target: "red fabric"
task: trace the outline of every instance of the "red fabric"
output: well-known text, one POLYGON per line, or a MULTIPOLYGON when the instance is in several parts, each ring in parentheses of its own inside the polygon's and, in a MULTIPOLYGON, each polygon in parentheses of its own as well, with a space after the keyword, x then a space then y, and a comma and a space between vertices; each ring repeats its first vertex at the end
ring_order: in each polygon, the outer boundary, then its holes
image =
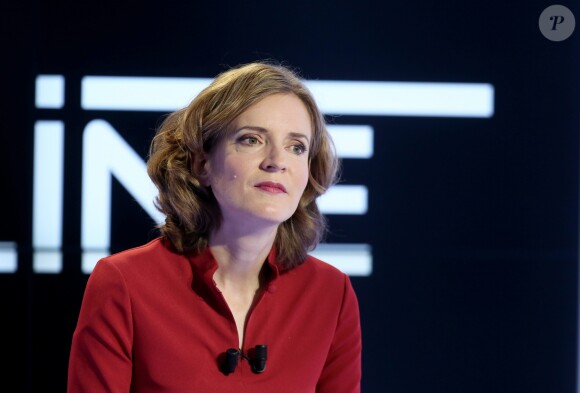
POLYGON ((268 282, 248 317, 243 352, 261 343, 268 346, 266 369, 261 375, 253 373, 247 360, 240 360, 235 371, 227 376, 220 371, 218 357, 229 348, 238 348, 238 339, 234 319, 224 299, 215 286, 212 277, 218 266, 209 249, 198 255, 183 256, 172 252, 158 239, 146 245, 102 259, 96 266, 88 281, 78 322, 73 338, 69 367, 68 392, 148 393, 153 392, 250 392, 345 393, 360 392, 361 364, 361 339, 358 304, 348 277, 336 269, 312 257, 303 264, 289 271, 279 272, 271 252, 265 269, 269 274, 268 282))

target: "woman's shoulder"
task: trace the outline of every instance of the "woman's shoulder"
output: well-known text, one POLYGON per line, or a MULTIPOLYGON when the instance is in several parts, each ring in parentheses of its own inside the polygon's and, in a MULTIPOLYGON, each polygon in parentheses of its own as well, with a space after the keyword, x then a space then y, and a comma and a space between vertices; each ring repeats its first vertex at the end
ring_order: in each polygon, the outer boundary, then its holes
POLYGON ((167 241, 162 238, 156 238, 146 244, 118 252, 101 259, 97 264, 105 264, 113 266, 121 271, 130 271, 135 269, 142 270, 165 264, 160 262, 183 259, 182 255, 176 253, 168 246, 167 241))
POLYGON ((340 287, 344 286, 346 280, 348 280, 348 276, 340 270, 329 263, 319 259, 311 255, 308 255, 305 262, 291 270, 297 275, 302 277, 310 283, 314 284, 317 282, 321 282, 325 285, 330 286, 334 284, 340 287))
POLYGON ((321 274, 327 274, 327 275, 343 277, 345 274, 337 268, 330 263, 322 260, 318 258, 311 255, 308 255, 304 264, 306 266, 315 271, 321 272, 321 274))
POLYGON ((98 261, 91 275, 92 282, 111 282, 116 285, 121 285, 134 295, 146 293, 148 288, 154 287, 159 289, 164 287, 167 293, 173 288, 180 287, 190 287, 192 272, 188 257, 175 252, 167 245, 165 239, 159 238, 141 246, 115 253, 98 261))
POLYGON ((112 263, 119 263, 148 255, 166 251, 167 249, 162 238, 157 238, 152 240, 145 244, 120 251, 114 253, 102 259, 108 261, 112 263))
POLYGON ((282 273, 275 282, 271 285, 277 293, 285 295, 294 302, 299 298, 309 301, 314 301, 318 307, 328 307, 329 310, 340 306, 346 297, 350 298, 353 294, 353 291, 349 276, 332 265, 313 256, 308 256, 304 262, 290 270, 282 273))

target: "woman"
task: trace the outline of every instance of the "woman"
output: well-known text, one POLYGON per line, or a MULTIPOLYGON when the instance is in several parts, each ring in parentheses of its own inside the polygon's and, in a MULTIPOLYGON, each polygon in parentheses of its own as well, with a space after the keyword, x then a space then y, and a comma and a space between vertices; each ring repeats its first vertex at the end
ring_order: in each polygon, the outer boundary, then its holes
POLYGON ((322 116, 309 92, 292 71, 280 66, 256 63, 235 68, 218 76, 189 106, 168 116, 153 139, 147 171, 158 189, 157 207, 167 216, 159 238, 141 247, 115 254, 98 262, 88 282, 72 346, 69 368, 68 392, 328 392, 360 392, 361 337, 357 300, 347 275, 308 255, 324 234, 325 222, 314 201, 334 183, 338 163, 322 116))

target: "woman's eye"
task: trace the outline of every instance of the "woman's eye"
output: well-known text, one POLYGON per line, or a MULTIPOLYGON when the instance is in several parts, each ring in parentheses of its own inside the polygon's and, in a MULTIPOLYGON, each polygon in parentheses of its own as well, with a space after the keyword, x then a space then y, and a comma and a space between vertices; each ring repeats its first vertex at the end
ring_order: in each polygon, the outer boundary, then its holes
POLYGON ((259 143, 259 141, 257 137, 253 136, 244 136, 240 138, 239 141, 248 145, 255 145, 259 143))
POLYGON ((298 155, 300 155, 306 152, 307 151, 305 145, 304 145, 300 143, 298 144, 292 145, 291 148, 292 152, 298 155))

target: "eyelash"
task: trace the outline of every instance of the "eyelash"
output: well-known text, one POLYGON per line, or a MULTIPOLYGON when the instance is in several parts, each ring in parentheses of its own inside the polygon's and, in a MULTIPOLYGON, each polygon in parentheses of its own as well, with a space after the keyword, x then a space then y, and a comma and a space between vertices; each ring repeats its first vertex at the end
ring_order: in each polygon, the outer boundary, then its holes
MULTIPOLYGON (((253 135, 244 135, 239 138, 238 137, 238 142, 246 144, 252 146, 258 144, 259 140, 259 138, 253 135), (257 143, 251 143, 248 141, 252 140, 256 142, 257 143)), ((296 143, 291 146, 292 149, 297 148, 299 148, 299 152, 296 152, 292 151, 297 155, 301 155, 307 152, 308 150, 304 144, 302 143, 296 143)))
POLYGON ((250 143, 247 141, 251 139, 256 141, 257 142, 259 141, 257 137, 253 135, 243 135, 238 139, 238 143, 239 142, 245 143, 249 145, 253 145, 257 143, 250 143))
POLYGON ((301 155, 307 152, 307 149, 305 145, 301 143, 297 143, 297 144, 292 145, 292 148, 298 147, 300 150, 301 151, 295 154, 300 155, 301 155))

